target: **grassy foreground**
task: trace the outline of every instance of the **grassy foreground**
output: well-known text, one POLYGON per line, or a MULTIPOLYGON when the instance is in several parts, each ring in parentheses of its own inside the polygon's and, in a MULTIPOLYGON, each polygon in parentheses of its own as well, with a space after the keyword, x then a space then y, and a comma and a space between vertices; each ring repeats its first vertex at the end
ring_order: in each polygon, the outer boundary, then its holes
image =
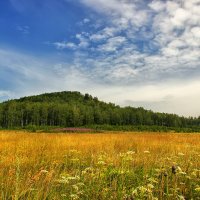
POLYGON ((93 134, 53 134, 31 133, 8 131, 0 131, 0 200, 16 199, 37 200, 41 199, 58 200, 62 199, 71 200, 79 199, 98 200, 111 199, 128 200, 145 199, 149 200, 158 199, 160 200, 165 199, 192 199, 196 200, 200 199, 200 134, 149 133, 119 133, 93 134))

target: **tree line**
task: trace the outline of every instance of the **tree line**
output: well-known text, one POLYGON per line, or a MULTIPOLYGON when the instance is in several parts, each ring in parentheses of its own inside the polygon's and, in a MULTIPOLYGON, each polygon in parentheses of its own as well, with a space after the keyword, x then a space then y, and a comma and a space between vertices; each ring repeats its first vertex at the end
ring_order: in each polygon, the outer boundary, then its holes
POLYGON ((78 92, 58 92, 56 93, 51 93, 34 96, 26 97, 14 100, 7 101, 0 104, 0 127, 5 128, 25 127, 29 125, 42 126, 76 127, 94 125, 105 125, 122 126, 126 125, 139 126, 153 126, 176 127, 184 128, 191 127, 200 127, 200 118, 187 117, 181 117, 175 114, 159 113, 143 109, 142 107, 138 108, 130 107, 120 107, 112 103, 107 103, 99 101, 97 97, 93 97, 88 94, 83 95, 78 92))

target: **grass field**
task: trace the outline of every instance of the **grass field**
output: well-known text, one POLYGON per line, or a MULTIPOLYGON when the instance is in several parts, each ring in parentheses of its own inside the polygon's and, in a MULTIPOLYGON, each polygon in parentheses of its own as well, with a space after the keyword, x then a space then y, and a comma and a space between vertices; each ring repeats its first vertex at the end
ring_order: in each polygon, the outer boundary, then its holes
POLYGON ((28 133, 17 131, 0 131, 0 200, 19 199, 37 200, 42 199, 56 200, 65 199, 69 200, 82 199, 94 200, 115 199, 126 200, 145 199, 149 200, 158 199, 160 200, 165 199, 192 199, 196 200, 200 199, 200 134, 150 133, 111 133, 113 132, 98 134, 64 134, 28 133))

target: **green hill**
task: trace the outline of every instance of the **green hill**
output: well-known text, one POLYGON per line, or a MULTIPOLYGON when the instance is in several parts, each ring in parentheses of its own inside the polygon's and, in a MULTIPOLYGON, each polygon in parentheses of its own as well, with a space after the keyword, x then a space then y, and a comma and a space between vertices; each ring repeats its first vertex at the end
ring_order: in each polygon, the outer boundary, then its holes
POLYGON ((33 125, 38 127, 43 126, 72 127, 101 127, 113 129, 120 129, 127 128, 133 129, 137 127, 137 129, 151 129, 156 130, 160 129, 165 130, 170 128, 168 127, 173 127, 177 130, 181 130, 185 129, 193 131, 199 131, 200 118, 191 118, 181 117, 174 114, 158 113, 141 108, 127 107, 122 108, 112 103, 106 103, 102 101, 99 101, 97 97, 93 97, 88 94, 83 95, 79 92, 64 91, 64 92, 47 93, 39 95, 20 98, 21 99, 10 100, 0 104, 0 127, 5 128, 22 128, 33 125))

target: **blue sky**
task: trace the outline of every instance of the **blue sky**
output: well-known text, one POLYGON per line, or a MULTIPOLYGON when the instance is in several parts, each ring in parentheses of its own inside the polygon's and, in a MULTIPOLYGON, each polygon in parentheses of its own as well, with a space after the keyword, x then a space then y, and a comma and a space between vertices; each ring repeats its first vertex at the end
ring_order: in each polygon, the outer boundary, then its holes
POLYGON ((200 0, 168 0, 164 1, 160 0, 72 0, 0 0, 0 101, 18 97, 48 92, 68 90, 75 90, 84 93, 89 93, 104 101, 111 102, 121 105, 141 106, 155 111, 175 113, 187 116, 200 116, 200 11, 200 0))

